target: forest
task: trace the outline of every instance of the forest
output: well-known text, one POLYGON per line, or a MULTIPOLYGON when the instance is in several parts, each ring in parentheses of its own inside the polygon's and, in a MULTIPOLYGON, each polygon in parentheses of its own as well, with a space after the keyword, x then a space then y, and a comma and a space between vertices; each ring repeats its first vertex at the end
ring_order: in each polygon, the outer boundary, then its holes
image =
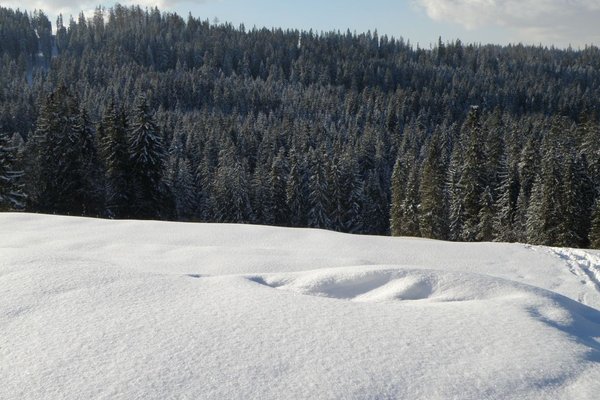
POLYGON ((296 227, 310 227, 362 234, 412 236, 458 241, 499 241, 575 247, 600 247, 600 50, 596 47, 558 49, 539 46, 467 44, 442 40, 427 49, 375 32, 321 32, 244 27, 137 7, 116 5, 109 9, 98 7, 93 15, 52 22, 41 10, 31 13, 0 7, 0 209, 96 217, 263 224, 296 227))

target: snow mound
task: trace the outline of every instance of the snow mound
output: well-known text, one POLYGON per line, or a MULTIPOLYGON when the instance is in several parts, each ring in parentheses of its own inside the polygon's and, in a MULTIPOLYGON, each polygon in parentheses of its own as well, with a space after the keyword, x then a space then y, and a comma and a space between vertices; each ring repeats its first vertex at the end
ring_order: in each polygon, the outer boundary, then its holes
POLYGON ((310 271, 299 273, 256 275, 245 277, 251 281, 272 288, 303 295, 322 297, 359 302, 416 302, 413 306, 439 303, 478 302, 492 308, 502 303, 517 304, 533 318, 572 335, 575 339, 586 344, 595 355, 600 349, 600 311, 591 308, 557 293, 512 281, 478 274, 407 268, 390 266, 360 266, 310 271))
POLYGON ((362 267, 318 270, 309 272, 288 274, 276 274, 248 277, 253 281, 274 288, 296 292, 302 294, 368 302, 375 302, 401 300, 427 300, 437 302, 463 301, 489 299, 498 296, 505 296, 507 292, 520 287, 517 283, 475 274, 446 272, 436 270, 376 267, 362 267))

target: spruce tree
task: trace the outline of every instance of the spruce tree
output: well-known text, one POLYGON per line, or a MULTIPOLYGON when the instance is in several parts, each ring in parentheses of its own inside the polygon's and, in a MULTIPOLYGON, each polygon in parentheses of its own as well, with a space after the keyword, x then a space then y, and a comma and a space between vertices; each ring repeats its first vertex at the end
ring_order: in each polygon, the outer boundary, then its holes
POLYGON ((420 236, 420 230, 419 226, 420 216, 419 179, 419 168, 413 167, 410 172, 406 188, 406 195, 402 204, 402 219, 401 236, 407 236, 416 237, 420 236))
POLYGON ((331 230, 342 231, 344 227, 345 211, 345 201, 344 196, 347 194, 342 191, 342 172, 339 166, 339 161, 335 158, 327 164, 327 185, 329 189, 329 202, 330 208, 328 213, 330 217, 331 230))
POLYGON ((81 143, 82 137, 82 131, 79 121, 79 116, 77 100, 72 96, 66 86, 61 84, 55 91, 47 95, 43 100, 34 135, 28 144, 31 157, 28 169, 28 182, 31 206, 42 212, 82 215, 84 207, 78 194, 82 194, 85 168, 82 164, 83 160, 81 143))
POLYGON ((128 126, 126 112, 122 109, 118 111, 112 100, 105 112, 101 125, 104 132, 104 136, 101 143, 101 152, 104 164, 105 171, 106 191, 106 205, 110 216, 118 218, 123 218, 131 215, 130 207, 133 200, 133 194, 130 189, 131 158, 129 154, 128 133, 128 126))
POLYGON ((166 170, 166 183, 170 189, 175 201, 175 211, 178 220, 191 220, 194 210, 195 195, 194 190, 195 190, 193 178, 191 171, 191 165, 184 152, 184 147, 181 137, 178 136, 173 139, 169 152, 169 157, 166 170))
POLYGON ((445 189, 446 185, 445 169, 439 135, 434 135, 431 140, 428 149, 427 156, 424 162, 422 175, 419 188, 420 206, 420 212, 419 227, 421 236, 428 238, 439 239, 446 239, 448 222, 447 218, 446 199, 446 193, 445 189))
POLYGON ((538 171, 538 161, 539 157, 537 148, 540 147, 533 138, 529 138, 521 152, 518 164, 518 175, 519 187, 515 214, 514 229, 516 241, 526 242, 528 237, 527 229, 528 223, 528 213, 533 187, 538 171))
POLYGON ((340 161, 340 169, 341 173, 340 182, 340 186, 343 215, 343 232, 355 233, 360 232, 363 228, 362 212, 361 205, 364 201, 364 190, 362 180, 357 162, 349 154, 345 154, 340 161))
POLYGON ((328 212, 330 208, 329 203, 330 199, 326 173, 327 163, 327 155, 322 151, 313 150, 311 160, 311 174, 309 178, 309 194, 308 201, 309 205, 308 218, 308 227, 327 229, 331 226, 330 218, 328 212))
POLYGON ((464 223, 462 229, 461 239, 465 241, 473 241, 476 239, 478 232, 481 195, 484 189, 484 171, 481 169, 484 164, 481 141, 482 131, 480 121, 480 112, 478 107, 472 107, 463 127, 462 135, 465 145, 464 162, 461 169, 460 179, 458 185, 461 191, 460 195, 464 217, 464 223))
POLYGON ((589 243, 590 247, 596 249, 600 249, 600 197, 595 202, 592 215, 592 219, 591 228, 589 236, 589 243))
POLYGON ((494 205, 495 212, 493 218, 493 234, 494 240, 501 242, 513 242, 517 240, 517 234, 515 231, 515 221, 517 208, 517 204, 519 197, 519 185, 517 173, 514 169, 510 169, 505 155, 502 159, 500 168, 498 174, 500 181, 500 185, 497 190, 497 199, 494 205))
POLYGON ((286 198, 287 206, 290 212, 290 225, 294 227, 299 227, 306 226, 308 217, 307 214, 308 204, 308 188, 306 175, 303 166, 305 163, 301 162, 294 149, 293 149, 290 156, 290 171, 288 180, 286 186, 286 198))
POLYGON ((129 137, 129 152, 133 194, 132 205, 132 216, 139 218, 153 218, 170 214, 171 210, 168 210, 165 200, 166 195, 162 180, 166 158, 166 151, 161 135, 144 96, 139 96, 133 111, 131 129, 129 137))
POLYGON ((79 170, 76 175, 77 183, 72 194, 78 204, 77 210, 73 210, 82 215, 93 216, 97 216, 101 214, 104 204, 104 190, 102 182, 102 173, 95 136, 86 110, 81 107, 73 128, 77 140, 76 145, 77 147, 76 152, 79 159, 77 163, 79 170))
POLYGON ((13 209, 20 209, 24 207, 25 203, 25 196, 23 193, 21 180, 23 172, 16 169, 16 165, 15 148, 10 145, 8 133, 0 131, 0 211, 7 211, 13 209))
POLYGON ((494 211, 494 201, 492 196, 492 192, 489 186, 487 186, 482 193, 480 203, 481 207, 480 208, 478 220, 479 220, 477 237, 475 238, 479 241, 492 241, 494 237, 493 225, 494 211))
POLYGON ((401 236, 403 233, 402 223, 403 225, 403 204, 405 199, 406 193, 407 172, 406 165, 403 161, 402 157, 399 154, 394 165, 391 181, 391 198, 392 198, 390 210, 390 224, 392 236, 401 236))
POLYGON ((269 178, 269 188, 272 206, 272 219, 275 225, 286 226, 289 216, 289 210, 287 206, 287 198, 286 189, 289 170, 287 159, 285 154, 285 150, 281 148, 277 155, 273 160, 270 171, 269 178))
POLYGON ((561 208, 565 203, 562 191, 565 187, 559 165, 563 164, 560 158, 559 145, 556 141, 558 135, 554 132, 550 132, 545 136, 542 150, 545 155, 543 159, 540 171, 534 183, 527 213, 527 226, 528 242, 536 244, 549 245, 560 244, 559 240, 566 243, 571 241, 566 232, 561 232, 561 227, 565 227, 564 220, 570 214, 561 208))
POLYGON ((216 222, 233 223, 247 223, 253 221, 253 212, 250 197, 250 187, 247 176, 245 167, 242 162, 232 155, 231 150, 224 149, 219 156, 219 165, 214 177, 213 188, 213 198, 215 209, 216 222))
POLYGON ((459 145, 456 145, 453 151, 448 173, 448 178, 447 189, 449 201, 449 221, 448 228, 450 240, 457 241, 461 240, 463 233, 463 229, 465 221, 465 217, 463 197, 463 189, 461 176, 462 168, 462 157, 459 145))

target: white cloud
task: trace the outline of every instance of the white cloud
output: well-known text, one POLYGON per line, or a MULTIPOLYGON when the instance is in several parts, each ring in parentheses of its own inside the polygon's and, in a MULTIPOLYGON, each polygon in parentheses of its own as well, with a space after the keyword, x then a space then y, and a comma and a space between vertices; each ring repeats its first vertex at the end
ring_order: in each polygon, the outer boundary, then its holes
POLYGON ((569 44, 580 45, 593 43, 600 44, 600 0, 416 0, 418 4, 425 9, 429 17, 435 20, 455 22, 471 30, 492 26, 503 27, 512 32, 514 36, 512 39, 529 43, 539 43, 565 45, 569 44))

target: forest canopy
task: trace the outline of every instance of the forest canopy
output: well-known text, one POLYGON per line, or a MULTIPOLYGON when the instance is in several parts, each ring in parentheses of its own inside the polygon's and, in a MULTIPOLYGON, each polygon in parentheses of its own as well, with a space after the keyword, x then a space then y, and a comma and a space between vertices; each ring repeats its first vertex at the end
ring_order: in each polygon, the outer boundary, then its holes
POLYGON ((502 46, 440 41, 430 49, 422 49, 401 38, 381 36, 376 33, 324 32, 238 27, 151 9, 117 6, 64 22, 61 15, 53 26, 43 11, 28 13, 0 7, 0 210, 19 209, 40 212, 120 218, 151 218, 193 221, 230 222, 321 228, 353 233, 407 235, 461 241, 513 241, 576 247, 600 247, 600 50, 593 46, 578 50, 516 45, 502 46))

